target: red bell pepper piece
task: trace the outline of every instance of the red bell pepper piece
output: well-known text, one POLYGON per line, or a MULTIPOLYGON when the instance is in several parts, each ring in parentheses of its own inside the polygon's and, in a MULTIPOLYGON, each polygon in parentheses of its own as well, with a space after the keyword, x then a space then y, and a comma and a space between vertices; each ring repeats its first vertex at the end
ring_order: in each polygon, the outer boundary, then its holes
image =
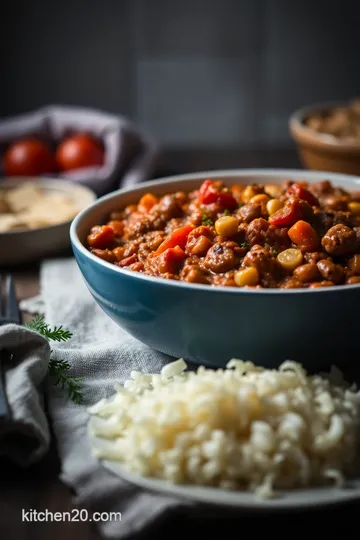
POLYGON ((280 209, 269 217, 268 221, 271 224, 278 227, 289 227, 298 221, 304 218, 308 210, 312 212, 311 208, 306 202, 299 199, 294 199, 289 201, 280 209))
POLYGON ((224 209, 232 210, 238 207, 238 204, 236 200, 230 193, 224 192, 220 192, 217 197, 216 202, 224 209))
POLYGON ((216 199, 218 194, 218 190, 215 188, 214 181, 210 180, 205 180, 202 184, 199 189, 199 199, 201 204, 210 204, 216 202, 216 199))
POLYGON ((286 193, 287 196, 294 196, 307 202, 312 206, 319 206, 319 200, 307 189, 302 186, 298 183, 296 183, 289 187, 289 188, 286 193))
POLYGON ((187 255, 180 246, 176 246, 172 248, 168 248, 163 252, 158 255, 154 251, 150 256, 152 268, 159 274, 176 274, 182 262, 186 259, 187 255))
POLYGON ((222 208, 231 210, 237 208, 238 205, 236 200, 231 193, 219 191, 215 186, 214 181, 206 180, 202 184, 199 190, 199 199, 200 203, 205 205, 214 203, 218 203, 222 208))
POLYGON ((175 230, 167 236, 163 242, 160 245, 155 252, 151 255, 155 257, 162 253, 166 250, 178 246, 184 251, 189 233, 194 229, 193 225, 188 224, 175 230))

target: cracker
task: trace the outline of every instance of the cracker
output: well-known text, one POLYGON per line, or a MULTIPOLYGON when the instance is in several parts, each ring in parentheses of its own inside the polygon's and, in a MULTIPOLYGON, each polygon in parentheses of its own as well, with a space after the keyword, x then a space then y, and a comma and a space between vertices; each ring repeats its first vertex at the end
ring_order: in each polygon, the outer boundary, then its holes
POLYGON ((27 223, 30 228, 35 228, 37 223, 40 226, 52 225, 65 222, 73 219, 78 212, 78 209, 72 201, 61 195, 55 194, 53 195, 44 195, 41 200, 32 205, 31 207, 21 214, 21 218, 27 223))
POLYGON ((11 230, 25 228, 26 224, 19 216, 11 214, 3 214, 1 215, 0 216, 0 232, 6 232, 11 230))
POLYGON ((25 184, 12 188, 10 188, 4 196, 5 200, 9 207, 11 212, 16 213, 20 212, 29 208, 44 198, 44 192, 42 188, 32 183, 23 183, 25 184))
POLYGON ((10 209, 5 197, 6 193, 2 191, 0 191, 0 214, 6 214, 10 212, 10 209))

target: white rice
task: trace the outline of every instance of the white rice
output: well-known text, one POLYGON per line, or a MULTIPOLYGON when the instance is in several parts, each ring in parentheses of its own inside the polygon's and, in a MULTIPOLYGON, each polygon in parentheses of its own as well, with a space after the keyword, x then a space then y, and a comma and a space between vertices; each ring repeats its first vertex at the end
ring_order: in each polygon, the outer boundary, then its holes
POLYGON ((161 374, 143 374, 135 371, 122 387, 117 384, 115 395, 94 405, 89 410, 91 417, 89 425, 90 433, 101 440, 101 448, 96 450, 97 457, 120 462, 131 473, 164 479, 171 482, 215 486, 226 489, 242 489, 251 490, 261 497, 271 497, 276 490, 332 484, 340 488, 347 477, 359 472, 360 440, 360 392, 344 383, 340 372, 334 368, 329 375, 309 376, 302 366, 290 361, 285 362, 276 370, 268 370, 248 362, 232 359, 224 370, 211 370, 200 366, 196 372, 186 372, 186 363, 180 359, 163 368, 161 374))

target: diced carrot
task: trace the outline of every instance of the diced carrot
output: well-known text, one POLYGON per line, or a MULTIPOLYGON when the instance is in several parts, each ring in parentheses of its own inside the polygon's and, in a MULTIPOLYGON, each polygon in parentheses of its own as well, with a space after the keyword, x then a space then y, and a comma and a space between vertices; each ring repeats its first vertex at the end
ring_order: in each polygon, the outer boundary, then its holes
POLYGON ((106 225, 101 226, 96 226, 91 229, 91 233, 88 235, 87 240, 90 247, 98 249, 105 249, 110 247, 114 240, 114 232, 112 228, 106 225))
POLYGON ((307 251, 311 252, 315 251, 319 248, 320 244, 320 240, 318 235, 314 228, 307 222, 302 220, 298 220, 288 231, 288 235, 291 241, 299 247, 303 251, 307 251))
POLYGON ((157 249, 153 254, 153 256, 158 256, 166 250, 178 246, 184 251, 189 233, 194 229, 194 226, 189 224, 179 228, 170 233, 160 245, 157 249))
POLYGON ((142 196, 138 204, 138 211, 144 213, 150 211, 153 206, 158 203, 158 201, 157 197, 150 193, 146 193, 146 194, 142 196))
POLYGON ((120 236, 123 234, 124 228, 124 224, 122 221, 118 220, 112 220, 107 223, 107 225, 113 229, 114 233, 116 236, 120 236))
POLYGON ((168 248, 162 253, 158 256, 157 266, 159 273, 167 273, 174 274, 178 272, 179 266, 187 257, 184 251, 178 245, 173 248, 168 248))

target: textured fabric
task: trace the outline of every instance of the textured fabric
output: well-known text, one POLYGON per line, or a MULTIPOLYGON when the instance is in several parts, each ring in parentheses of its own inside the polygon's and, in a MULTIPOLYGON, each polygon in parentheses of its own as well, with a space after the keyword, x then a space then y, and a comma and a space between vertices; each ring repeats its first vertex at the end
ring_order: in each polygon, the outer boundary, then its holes
MULTIPOLYGON (((52 325, 62 325, 73 332, 73 339, 53 348, 53 357, 67 360, 71 363, 73 376, 84 377, 82 387, 85 403, 81 407, 69 401, 64 391, 57 387, 49 387, 47 396, 50 415, 62 466, 61 479, 76 492, 76 503, 90 511, 121 512, 123 520, 105 522, 100 525, 101 532, 108 538, 128 538, 137 531, 143 531, 154 524, 159 523, 174 509, 189 503, 142 491, 117 477, 103 468, 92 454, 87 432, 88 415, 86 407, 113 393, 114 383, 128 379, 132 369, 157 372, 169 361, 168 357, 150 349, 121 330, 96 304, 85 286, 74 259, 63 259, 44 263, 41 272, 41 293, 44 303, 46 321, 52 325)), ((31 308, 31 302, 27 301, 27 309, 31 308)), ((41 305, 36 297, 36 306, 41 305)))
MULTIPOLYGON (((0 123, 0 145, 5 145, 21 137, 37 136, 56 144, 64 137, 74 132, 88 132, 98 137, 103 141, 105 149, 105 161, 103 166, 65 172, 57 176, 86 185, 100 195, 118 188, 130 186, 139 182, 149 179, 155 167, 158 153, 157 146, 153 140, 127 119, 120 116, 108 114, 100 111, 76 107, 56 106, 48 106, 32 112, 7 119, 3 119, 0 123)), ((46 175, 56 177, 56 174, 46 175)))
POLYGON ((43 383, 47 373, 50 354, 50 346, 45 338, 25 328, 11 324, 0 326, 0 349, 9 353, 2 356, 2 371, 4 375, 5 388, 9 409, 9 417, 0 419, 0 456, 6 456, 21 466, 27 466, 39 460, 47 451, 49 447, 50 437, 47 420, 44 412, 43 395, 43 383))

